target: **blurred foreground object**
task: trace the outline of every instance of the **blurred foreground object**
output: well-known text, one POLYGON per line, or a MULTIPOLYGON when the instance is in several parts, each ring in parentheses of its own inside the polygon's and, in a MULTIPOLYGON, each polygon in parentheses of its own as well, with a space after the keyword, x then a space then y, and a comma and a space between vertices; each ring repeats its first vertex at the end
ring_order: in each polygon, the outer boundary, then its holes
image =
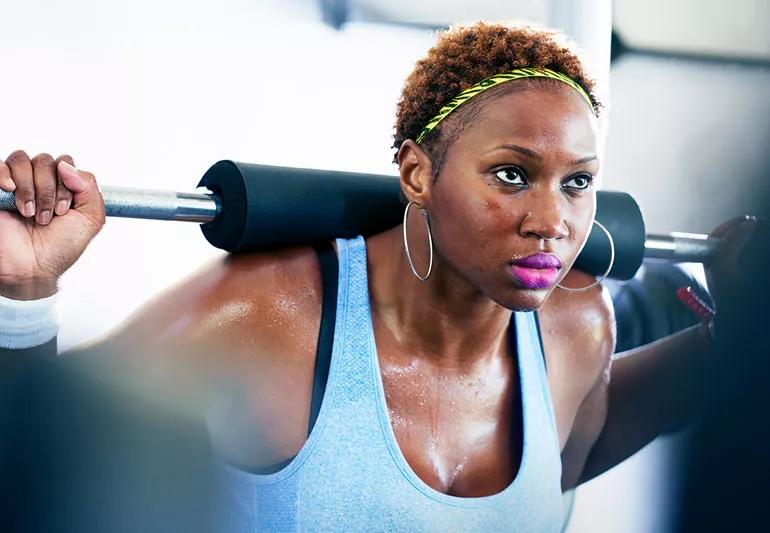
POLYGON ((724 531, 759 531, 768 529, 765 508, 770 497, 770 414, 770 277, 770 220, 761 218, 754 239, 743 254, 741 268, 750 269, 761 275, 747 275, 746 279, 760 280, 758 284, 743 287, 732 294, 732 298, 717 307, 717 336, 714 356, 707 375, 704 405, 697 425, 690 435, 679 462, 682 468, 681 499, 673 521, 673 530, 685 532, 724 531))
POLYGON ((3 357, 0 366, 0 532, 77 532, 81 533, 144 532, 210 532, 216 492, 207 432, 203 424, 155 405, 150 401, 89 378, 68 361, 44 359, 19 349, 18 357, 3 357))

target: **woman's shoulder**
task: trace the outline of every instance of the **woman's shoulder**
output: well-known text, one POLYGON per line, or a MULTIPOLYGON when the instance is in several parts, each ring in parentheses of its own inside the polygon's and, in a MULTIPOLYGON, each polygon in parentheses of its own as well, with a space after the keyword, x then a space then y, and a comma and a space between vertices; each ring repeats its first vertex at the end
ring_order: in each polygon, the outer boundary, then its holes
POLYGON ((250 349, 251 355, 265 352, 286 353, 307 348, 312 355, 311 345, 315 342, 320 321, 322 290, 318 257, 314 247, 304 246, 263 252, 232 254, 216 258, 153 298, 132 315, 122 329, 120 337, 152 339, 160 344, 177 346, 184 345, 215 345, 219 351, 250 349))
MULTIPOLYGON (((541 325, 544 349, 549 369, 558 367, 564 369, 566 375, 583 376, 585 383, 574 384, 579 387, 592 385, 607 368, 615 346, 616 333, 614 311, 610 294, 607 288, 599 284, 590 289, 582 292, 563 291, 557 287, 538 311, 538 315, 541 325)), ((572 269, 560 284, 572 288, 585 287, 595 282, 595 277, 582 271, 572 269)))
POLYGON ((321 286, 320 282, 321 278, 317 252, 312 246, 301 246, 261 252, 230 254, 211 264, 203 272, 203 277, 211 284, 214 291, 210 291, 213 299, 250 299, 258 303, 265 300, 272 301, 278 298, 307 301, 320 294, 321 286))

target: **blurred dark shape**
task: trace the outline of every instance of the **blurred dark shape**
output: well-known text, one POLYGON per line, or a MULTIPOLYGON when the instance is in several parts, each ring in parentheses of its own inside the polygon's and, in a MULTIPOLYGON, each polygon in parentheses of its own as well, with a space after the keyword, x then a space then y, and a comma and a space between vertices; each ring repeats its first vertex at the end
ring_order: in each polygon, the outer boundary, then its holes
POLYGON ((348 20, 349 16, 349 0, 320 0, 320 4, 321 14, 323 22, 335 29, 339 31, 348 20))
POLYGON ((615 62, 627 54, 634 54, 663 59, 674 59, 721 65, 742 65, 766 68, 770 65, 770 61, 764 58, 735 56, 725 52, 717 53, 690 52, 679 49, 672 49, 630 46, 621 36, 615 28, 611 35, 611 62, 615 62))
POLYGON ((676 291, 679 287, 691 286, 699 297, 713 306, 713 302, 707 290, 690 274, 677 264, 653 261, 646 261, 631 280, 623 281, 606 279, 602 282, 608 289, 612 298, 616 319, 617 338, 615 353, 623 352, 649 343, 687 328, 698 323, 698 318, 676 297, 676 291))
POLYGON ((150 400, 91 378, 66 361, 32 356, 23 350, 12 352, 6 350, 0 360, 0 532, 107 532, 210 532, 215 503, 216 487, 207 433, 203 423, 156 405, 150 400))
MULTIPOLYGON (((673 529, 680 532, 739 531, 768 530, 766 508, 770 495, 770 352, 770 220, 761 219, 755 238, 742 257, 742 266, 752 272, 745 278, 749 281, 727 301, 718 303, 716 322, 718 336, 715 355, 707 372, 704 407, 680 457, 681 475, 680 501, 674 512, 673 529)), ((770 215, 766 209, 763 216, 770 215)))

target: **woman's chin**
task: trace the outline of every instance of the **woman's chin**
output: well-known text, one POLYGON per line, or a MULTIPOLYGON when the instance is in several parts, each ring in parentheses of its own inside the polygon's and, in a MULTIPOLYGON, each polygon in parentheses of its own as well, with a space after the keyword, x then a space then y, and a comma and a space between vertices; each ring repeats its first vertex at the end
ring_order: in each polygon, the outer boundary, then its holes
POLYGON ((492 297, 498 304, 513 311, 524 312, 534 311, 541 307, 551 292, 551 289, 526 289, 518 288, 506 290, 504 294, 500 294, 498 298, 492 297))

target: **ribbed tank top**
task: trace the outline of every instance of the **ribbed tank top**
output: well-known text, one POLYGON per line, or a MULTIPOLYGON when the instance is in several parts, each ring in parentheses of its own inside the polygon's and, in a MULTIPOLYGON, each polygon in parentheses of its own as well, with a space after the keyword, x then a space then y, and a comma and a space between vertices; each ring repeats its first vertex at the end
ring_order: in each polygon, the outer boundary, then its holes
POLYGON ((221 464, 226 496, 217 530, 231 532, 282 531, 405 531, 414 532, 453 531, 493 532, 498 531, 547 532, 560 531, 562 523, 561 460, 554 416, 537 329, 533 312, 514 312, 522 410, 523 446, 521 465, 513 482, 497 494, 470 498, 448 495, 431 488, 414 473, 400 450, 390 423, 375 345, 369 298, 365 241, 360 237, 337 240, 339 276, 336 320, 329 377, 317 420, 300 453, 277 473, 259 475, 221 464))

